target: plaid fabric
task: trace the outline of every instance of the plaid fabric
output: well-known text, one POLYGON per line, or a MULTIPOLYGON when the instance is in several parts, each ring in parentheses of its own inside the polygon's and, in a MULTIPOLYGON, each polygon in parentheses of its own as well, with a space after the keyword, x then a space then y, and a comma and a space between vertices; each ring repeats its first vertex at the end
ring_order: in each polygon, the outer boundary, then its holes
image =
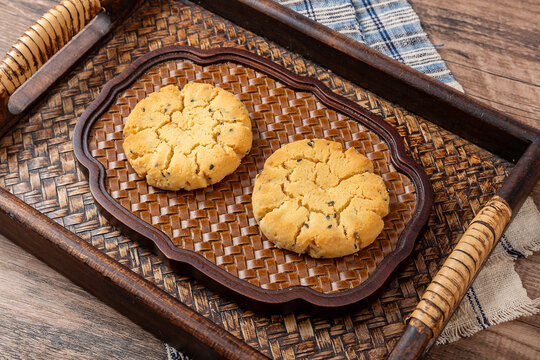
POLYGON ((418 17, 406 0, 275 0, 285 6, 374 49, 463 92, 463 90, 450 72, 423 30, 418 17))
POLYGON ((191 360, 191 358, 175 349, 167 344, 166 343, 164 344, 167 356, 167 360, 191 360))

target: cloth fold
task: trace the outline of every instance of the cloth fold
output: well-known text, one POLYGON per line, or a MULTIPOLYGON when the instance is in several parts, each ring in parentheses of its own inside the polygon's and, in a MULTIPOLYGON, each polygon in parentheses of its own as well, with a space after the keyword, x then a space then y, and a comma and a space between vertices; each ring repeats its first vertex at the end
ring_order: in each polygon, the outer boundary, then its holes
POLYGON ((418 17, 410 5, 404 0, 277 0, 277 2, 291 9, 374 49, 438 80, 463 92, 463 89, 454 78, 422 28, 418 17))

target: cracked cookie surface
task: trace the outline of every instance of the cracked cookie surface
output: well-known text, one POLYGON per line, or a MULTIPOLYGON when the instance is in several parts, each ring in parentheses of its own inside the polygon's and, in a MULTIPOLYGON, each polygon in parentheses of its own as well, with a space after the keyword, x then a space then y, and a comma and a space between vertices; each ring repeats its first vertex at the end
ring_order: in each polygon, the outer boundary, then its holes
POLYGON ((277 246, 300 254, 306 253, 315 258, 328 258, 344 256, 355 252, 371 244, 382 231, 384 224, 382 218, 389 213, 389 195, 383 180, 379 175, 373 173, 373 164, 369 159, 352 147, 344 152, 340 143, 320 139, 296 141, 285 145, 273 153, 266 161, 262 171, 255 180, 252 198, 253 211, 257 222, 265 236, 277 246))
POLYGON ((175 85, 168 85, 151 94, 137 104, 128 117, 123 131, 124 135, 123 149, 129 162, 139 176, 144 177, 151 186, 167 190, 193 189, 202 188, 220 181, 235 170, 240 164, 242 158, 250 151, 252 142, 251 123, 248 112, 243 103, 230 92, 208 84, 198 83, 189 83, 180 91, 175 85))

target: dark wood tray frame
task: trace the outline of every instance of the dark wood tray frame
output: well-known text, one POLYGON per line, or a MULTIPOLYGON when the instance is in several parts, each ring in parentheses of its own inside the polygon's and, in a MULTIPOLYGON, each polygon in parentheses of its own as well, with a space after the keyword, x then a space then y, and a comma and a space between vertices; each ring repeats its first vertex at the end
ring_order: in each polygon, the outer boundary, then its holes
MULTIPOLYGON (((202 6, 316 61, 358 84, 452 131, 490 151, 517 164, 497 194, 515 213, 540 177, 540 133, 497 111, 424 75, 268 0, 197 0, 202 6)), ((84 288, 162 339, 202 358, 264 358, 260 353, 174 299, 155 286, 127 269, 3 189, 0 190, 0 232, 5 235, 84 288)), ((0 107, 0 133, 4 132, 57 80, 88 50, 94 46, 116 24, 120 22, 139 2, 105 0, 101 3, 109 13, 102 13, 61 51, 75 56, 57 56, 39 70, 26 89, 19 94, 2 93, 0 107)), ((439 332, 409 324, 401 340, 394 349, 392 357, 405 359, 418 357, 434 340, 439 332)), ((3 60, 19 70, 6 75, 11 79, 30 72, 30 63, 13 65, 14 57, 3 60)))
POLYGON ((398 132, 380 117, 362 108, 355 103, 333 92, 321 82, 313 78, 301 77, 262 57, 241 49, 226 48, 203 50, 187 46, 170 46, 155 50, 138 59, 119 75, 107 83, 97 98, 80 117, 73 134, 74 151, 78 160, 89 172, 90 188, 94 197, 101 207, 122 224, 152 242, 155 249, 167 259, 189 267, 189 272, 206 284, 220 291, 232 291, 241 296, 233 296, 238 302, 257 309, 291 310, 306 307, 339 308, 357 303, 369 296, 382 286, 395 268, 412 253, 416 238, 427 221, 433 202, 430 183, 424 170, 407 154, 398 132), (113 103, 118 95, 155 65, 175 59, 188 59, 199 65, 207 65, 230 61, 247 66, 270 76, 294 89, 315 94, 322 104, 347 116, 380 136, 388 144, 391 162, 397 170, 407 175, 415 186, 417 202, 413 217, 407 224, 398 241, 397 248, 384 258, 367 280, 354 288, 336 293, 325 294, 303 286, 296 286, 280 290, 268 290, 253 285, 230 274, 196 253, 175 247, 165 233, 151 226, 124 208, 108 194, 105 183, 105 169, 101 163, 91 155, 88 145, 88 139, 92 126, 107 110, 113 103))

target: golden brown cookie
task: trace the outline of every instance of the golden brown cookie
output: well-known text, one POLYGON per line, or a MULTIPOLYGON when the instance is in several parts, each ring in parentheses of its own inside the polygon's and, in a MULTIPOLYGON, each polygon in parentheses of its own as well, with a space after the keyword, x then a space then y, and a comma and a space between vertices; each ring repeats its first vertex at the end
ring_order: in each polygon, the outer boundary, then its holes
POLYGON ((242 158, 250 151, 252 142, 251 124, 248 112, 243 103, 230 92, 208 84, 192 83, 185 85, 181 92, 175 85, 164 86, 159 92, 155 92, 139 102, 128 116, 124 129, 124 139, 123 148, 129 162, 140 177, 145 177, 150 185, 166 190, 193 189, 202 188, 218 182, 237 169, 242 158))
POLYGON ((300 254, 306 253, 315 258, 329 258, 343 256, 354 253, 372 243, 383 229, 383 217, 389 213, 389 196, 383 180, 380 176, 373 173, 373 165, 370 160, 353 148, 343 151, 341 144, 323 139, 297 141, 284 145, 270 156, 266 161, 263 170, 256 178, 252 196, 253 212, 262 232, 277 246, 300 254))

